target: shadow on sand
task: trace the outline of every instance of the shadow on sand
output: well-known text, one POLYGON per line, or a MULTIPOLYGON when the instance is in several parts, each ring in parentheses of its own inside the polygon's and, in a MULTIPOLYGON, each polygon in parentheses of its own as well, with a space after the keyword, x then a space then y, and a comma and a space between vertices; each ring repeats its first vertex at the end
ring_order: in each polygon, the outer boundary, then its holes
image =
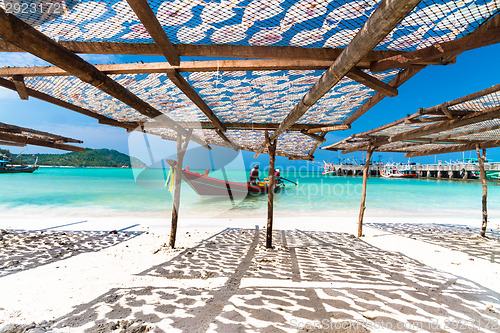
POLYGON ((38 231, 6 230, 0 239, 0 277, 15 273, 68 258, 86 252, 96 252, 106 248, 128 240, 141 234, 143 232, 117 232, 115 235, 105 231, 38 231))
POLYGON ((446 248, 466 253, 470 256, 486 260, 495 263, 500 264, 500 230, 495 230, 488 228, 486 238, 480 237, 480 229, 463 225, 437 224, 383 223, 365 223, 366 226, 379 229, 399 235, 440 246, 446 248))
POLYGON ((383 251, 347 234, 329 232, 293 231, 274 231, 275 250, 266 250, 262 245, 266 234, 258 229, 228 229, 181 253, 168 261, 138 274, 137 279, 145 279, 145 286, 113 289, 88 303, 77 306, 74 311, 54 321, 53 328, 65 327, 87 332, 109 332, 125 321, 142 323, 135 331, 146 331, 154 327, 155 333, 164 331, 201 332, 209 331, 224 332, 257 331, 262 332, 316 331, 327 332, 366 332, 378 327, 391 327, 396 331, 453 331, 445 327, 462 323, 470 325, 454 331, 480 332, 494 332, 498 327, 499 314, 486 308, 489 303, 498 309, 500 295, 472 282, 424 265, 400 254, 383 251))

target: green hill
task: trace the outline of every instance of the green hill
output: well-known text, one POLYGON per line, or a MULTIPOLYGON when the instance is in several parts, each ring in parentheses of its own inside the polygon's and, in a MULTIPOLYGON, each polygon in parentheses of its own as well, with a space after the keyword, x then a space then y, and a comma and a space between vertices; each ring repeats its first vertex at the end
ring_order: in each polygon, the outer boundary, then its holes
MULTIPOLYGON (((131 167, 130 157, 127 155, 114 150, 104 149, 86 149, 82 152, 71 152, 63 154, 36 154, 38 157, 37 165, 60 166, 94 167, 131 167)), ((23 154, 19 156, 12 154, 7 150, 0 150, 0 152, 14 158, 13 164, 21 164, 21 158, 24 164, 31 164, 34 160, 34 156, 31 154, 23 154)), ((136 160, 139 162, 133 165, 143 165, 143 162, 136 160)))

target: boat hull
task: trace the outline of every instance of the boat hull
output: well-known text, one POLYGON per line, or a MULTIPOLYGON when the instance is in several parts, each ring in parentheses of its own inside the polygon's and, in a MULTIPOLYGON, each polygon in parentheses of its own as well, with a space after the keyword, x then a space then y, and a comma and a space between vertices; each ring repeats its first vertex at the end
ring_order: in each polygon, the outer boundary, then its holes
MULTIPOLYGON (((268 193, 268 189, 267 185, 262 185, 256 186, 245 183, 231 182, 209 177, 206 175, 192 172, 187 170, 183 170, 182 173, 183 178, 186 182, 198 195, 205 196, 218 196, 241 197, 264 194, 268 193)), ((275 190, 276 193, 282 188, 279 186, 275 190)))
POLYGON ((0 168, 0 173, 32 173, 39 168, 37 167, 39 166, 34 166, 32 167, 20 167, 4 168, 0 168))

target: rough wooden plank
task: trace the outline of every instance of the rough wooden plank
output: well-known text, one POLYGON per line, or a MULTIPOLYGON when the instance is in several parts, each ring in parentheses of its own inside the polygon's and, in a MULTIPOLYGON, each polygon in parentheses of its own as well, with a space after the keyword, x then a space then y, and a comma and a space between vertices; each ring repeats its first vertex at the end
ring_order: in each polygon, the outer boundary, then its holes
POLYGON ((492 148, 496 147, 500 147, 500 140, 492 140, 490 141, 485 141, 481 143, 473 143, 450 147, 444 147, 415 152, 410 152, 405 154, 406 158, 440 154, 458 152, 467 151, 476 149, 476 146, 479 146, 480 149, 492 148))
MULTIPOLYGON (((164 122, 169 124, 169 127, 181 134, 187 135, 187 130, 181 127, 174 121, 160 112, 125 88, 89 63, 32 27, 12 14, 8 14, 0 7, 0 37, 36 56, 46 61, 71 73, 83 81, 92 85, 136 110, 141 113, 151 118, 161 116, 164 122)), ((196 137, 192 139, 203 146, 208 148, 208 145, 201 139, 196 137)))
POLYGON ((14 75, 12 78, 12 80, 15 86, 17 92, 21 100, 28 100, 29 96, 28 91, 27 93, 27 88, 24 81, 24 77, 21 75, 14 75))
POLYGON ((220 129, 216 128, 215 130, 220 137, 234 150, 237 151, 239 150, 239 147, 230 140, 220 129))
POLYGON ((346 76, 357 82, 362 84, 380 93, 390 97, 394 97, 398 95, 398 90, 392 86, 383 82, 376 78, 362 71, 361 69, 354 67, 346 74, 346 76))
POLYGON ((404 68, 413 64, 431 61, 437 59, 443 59, 449 56, 455 56, 466 51, 494 44, 500 42, 500 15, 498 14, 472 33, 468 35, 458 39, 430 46, 425 48, 373 62, 369 69, 374 73, 397 68, 404 68))
POLYGON ((328 132, 322 132, 321 135, 317 136, 319 137, 311 150, 308 155, 313 158, 314 158, 314 154, 315 152, 324 141, 326 140, 325 137, 328 132))
MULTIPOLYGON (((419 110, 419 114, 429 114, 437 112, 438 113, 443 113, 443 109, 456 105, 488 95, 500 91, 500 84, 497 84, 486 89, 466 95, 460 98, 431 107, 419 110)), ((454 110, 449 110, 452 115, 454 110)))
MULTIPOLYGON (((30 96, 44 101, 76 112, 99 120, 99 123, 113 126, 125 128, 129 128, 129 126, 125 123, 117 121, 107 117, 86 109, 80 107, 35 90, 27 87, 27 91, 30 96)), ((16 91, 14 83, 6 79, 0 78, 0 86, 4 87, 11 90, 16 91)), ((134 128, 138 126, 137 124, 134 128)))
MULTIPOLYGON (((385 37, 391 31, 395 28, 400 21, 414 9, 421 0, 383 0, 367 21, 330 67, 311 88, 281 123, 279 128, 271 134, 270 139, 274 140, 304 115, 307 110, 311 107, 332 88, 385 37)), ((265 149, 263 144, 256 153, 255 158, 265 149)))
POLYGON ((60 142, 83 143, 83 141, 75 139, 54 134, 46 132, 36 130, 8 124, 0 122, 0 131, 15 133, 23 133, 23 132, 27 133, 34 134, 46 137, 47 139, 60 141, 60 142))
POLYGON ((24 147, 27 145, 25 144, 19 143, 6 141, 2 140, 0 140, 0 145, 7 146, 24 147))
POLYGON ((222 123, 205 102, 201 98, 198 94, 180 74, 175 70, 171 70, 166 73, 169 79, 198 107, 214 124, 219 130, 224 131, 226 130, 225 126, 222 123))
MULTIPOLYGON (((328 132, 342 130, 346 130, 351 128, 351 125, 348 125, 343 124, 339 125, 335 125, 320 127, 314 128, 307 131, 309 133, 328 132)), ((295 124, 290 127, 291 128, 297 124, 295 124)))
POLYGON ((500 117, 500 107, 496 107, 486 111, 465 116, 461 118, 448 120, 424 126, 416 129, 393 135, 389 139, 390 142, 394 142, 414 139, 414 138, 449 130, 460 127, 500 117))
MULTIPOLYGON (((197 57, 234 58, 254 58, 291 59, 318 60, 335 60, 342 51, 340 48, 314 48, 279 46, 256 46, 234 45, 206 45, 184 44, 174 44, 175 51, 181 56, 197 57)), ((65 41, 58 41, 60 45, 75 53, 98 54, 110 54, 117 55, 121 54, 132 55, 163 55, 158 45, 153 43, 89 42, 65 41)), ((369 52, 356 66, 363 68, 369 68, 371 62, 397 55, 408 53, 404 51, 377 50, 369 52)), ((25 52, 24 50, 4 40, 0 40, 0 52, 25 52)), ((431 64, 439 64, 439 62, 428 63, 431 64)))
MULTIPOLYGON (((377 93, 373 96, 364 104, 344 121, 343 124, 351 124, 360 117, 382 100, 387 96, 381 93, 377 93)), ((407 81, 415 75, 426 66, 421 66, 419 67, 411 67, 400 72, 398 74, 394 79, 389 82, 389 85, 397 88, 407 81)))
POLYGON ((126 0, 135 13, 152 38, 158 46, 164 56, 171 65, 176 66, 180 64, 180 58, 176 50, 158 21, 147 0, 126 0))
MULTIPOLYGON (((328 68, 331 62, 322 60, 271 59, 243 59, 241 60, 182 61, 178 66, 173 66, 165 62, 145 63, 112 64, 100 65, 94 65, 97 69, 106 74, 115 74, 168 73, 169 71, 176 70, 180 72, 200 72, 223 71, 245 71, 268 70, 318 70, 328 68)), ((71 74, 58 67, 50 66, 42 67, 10 67, 0 68, 0 76, 5 77, 16 75, 22 75, 28 77, 51 76, 70 76, 71 74)))
POLYGON ((80 147, 61 143, 57 143, 50 140, 45 140, 16 134, 10 133, 5 133, 0 131, 0 140, 2 140, 10 142, 14 142, 23 144, 27 144, 46 147, 63 150, 70 151, 80 152, 84 151, 84 147, 80 147))

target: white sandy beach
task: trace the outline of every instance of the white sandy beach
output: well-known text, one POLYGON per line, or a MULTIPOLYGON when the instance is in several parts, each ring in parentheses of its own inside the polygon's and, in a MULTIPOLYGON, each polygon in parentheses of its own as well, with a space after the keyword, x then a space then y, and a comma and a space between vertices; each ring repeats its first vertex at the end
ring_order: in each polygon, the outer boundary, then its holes
MULTIPOLYGON (((264 217, 244 219, 181 219, 176 250, 167 249, 169 223, 168 219, 90 219, 86 222, 55 219, 33 221, 18 219, 14 229, 33 230, 52 228, 45 231, 13 232, 13 225, 2 219, 0 228, 10 230, 4 236, 0 259, 2 266, 0 278, 0 332, 84 332, 197 332, 212 331, 221 332, 254 331, 282 332, 295 331, 342 332, 434 331, 439 332, 498 332, 500 316, 500 248, 498 224, 489 224, 496 232, 497 240, 477 238, 464 227, 454 233, 434 230, 423 220, 407 225, 368 220, 364 238, 358 240, 352 236, 356 229, 353 219, 313 218, 275 218, 274 250, 265 250, 264 217), (413 228, 413 235, 422 230, 420 238, 404 233, 413 228), (109 230, 125 229, 117 234, 109 234, 109 230), (443 236, 442 245, 431 240, 443 236)), ((473 224, 467 220, 455 220, 459 224, 473 224)))

